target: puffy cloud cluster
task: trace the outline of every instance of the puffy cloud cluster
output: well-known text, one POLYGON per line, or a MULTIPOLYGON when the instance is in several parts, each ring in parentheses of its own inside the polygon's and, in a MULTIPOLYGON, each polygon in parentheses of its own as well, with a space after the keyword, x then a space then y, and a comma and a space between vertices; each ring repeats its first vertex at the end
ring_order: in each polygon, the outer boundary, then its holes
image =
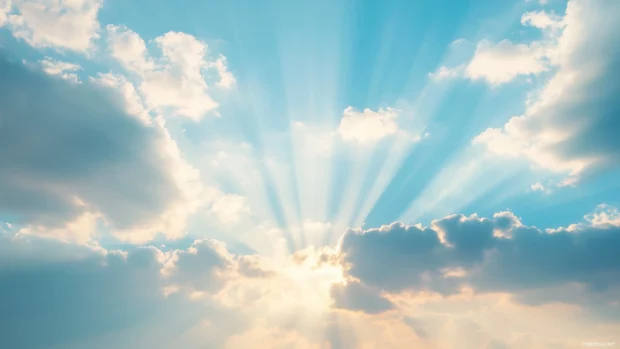
POLYGON ((195 120, 199 120, 208 112, 218 107, 218 103, 212 98, 209 91, 210 87, 207 83, 207 74, 208 70, 217 72, 218 76, 217 86, 230 89, 235 83, 235 78, 228 70, 225 57, 221 55, 214 60, 207 59, 208 45, 189 34, 178 32, 169 32, 153 40, 161 52, 161 58, 151 56, 144 40, 136 33, 127 28, 108 24, 107 29, 109 49, 112 55, 125 69, 134 74, 139 81, 139 90, 149 108, 161 112, 169 112, 195 120))
POLYGON ((490 42, 485 40, 480 42, 477 46, 474 56, 465 68, 464 73, 467 78, 474 80, 484 79, 491 84, 496 85, 508 82, 520 75, 525 75, 538 74, 549 69, 548 65, 545 59, 545 47, 537 42, 528 45, 524 44, 515 44, 508 40, 504 40, 496 44, 490 42))
POLYGON ((177 146, 161 123, 153 121, 143 114, 140 118, 131 114, 127 100, 115 90, 92 81, 81 84, 75 84, 60 78, 50 76, 2 56, 0 60, 0 152, 3 164, 0 170, 0 212, 14 218, 12 223, 28 225, 23 232, 44 235, 56 235, 62 231, 64 239, 86 241, 90 239, 98 226, 104 226, 126 241, 145 241, 160 233, 170 237, 184 236, 187 216, 198 209, 202 201, 202 187, 196 171, 183 159, 177 146))
POLYGON ((472 80, 482 80, 494 86, 504 84, 511 81, 520 76, 532 76, 551 70, 554 65, 552 59, 556 53, 558 37, 565 25, 563 18, 552 12, 538 11, 540 12, 526 12, 521 18, 521 24, 542 30, 544 35, 542 40, 525 43, 516 43, 506 39, 496 43, 484 39, 477 44, 476 49, 470 61, 452 68, 441 66, 436 71, 429 74, 431 78, 438 80, 450 78, 462 77, 472 80))
POLYGON ((343 140, 347 141, 368 142, 372 142, 380 140, 388 136, 396 134, 399 130, 396 120, 398 114, 397 110, 391 108, 381 109, 374 111, 370 109, 366 109, 360 112, 349 106, 345 111, 341 120, 338 131, 343 140))
MULTIPOLYGON (((620 82, 610 72, 620 69, 620 45, 617 34, 620 27, 616 19, 620 11, 620 5, 617 1, 597 0, 593 1, 571 0, 567 6, 566 13, 561 22, 561 33, 546 54, 547 59, 554 65, 556 71, 538 95, 528 105, 523 115, 513 117, 501 128, 489 128, 474 139, 473 143, 485 145, 491 152, 504 156, 528 158, 537 166, 559 172, 568 173, 567 183, 574 183, 580 178, 592 172, 619 165, 620 142, 616 134, 619 127, 620 104, 617 97, 620 92, 620 82)), ((555 18, 538 14, 524 17, 524 22, 548 30, 557 30, 559 23, 555 18)))
MULTIPOLYGON (((466 348, 512 348, 566 346, 588 336, 607 341, 614 327, 596 327, 564 318, 557 324, 557 317, 573 315, 568 307, 545 308, 549 301, 581 304, 606 310, 612 315, 616 306, 608 302, 617 298, 616 276, 609 274, 603 279, 602 272, 619 269, 611 252, 619 245, 606 237, 619 232, 589 226, 588 221, 576 230, 548 233, 524 226, 511 212, 502 212, 488 219, 471 216, 453 215, 433 222, 431 229, 397 224, 367 231, 348 231, 342 241, 342 255, 332 248, 308 249, 297 252, 275 270, 269 260, 257 255, 234 255, 221 242, 205 239, 195 241, 189 248, 166 251, 153 247, 135 247, 121 252, 22 235, 0 234, 0 282, 6 286, 0 289, 0 323, 7 332, 0 341, 10 348, 129 348, 146 345, 151 348, 240 348, 256 341, 274 348, 331 348, 376 347, 398 348, 412 344, 428 348, 459 346, 466 348), (530 307, 516 306, 494 290, 505 290, 530 307), (477 287, 479 293, 453 291, 462 283, 477 287), (343 262, 349 266, 346 285, 337 274, 343 262), (585 288, 572 284, 562 287, 566 280, 585 280, 585 288), (594 290, 588 280, 602 281, 594 290), (332 297, 331 310, 323 296, 332 297), (597 255, 601 260, 590 260, 588 253, 597 255)), ((595 217, 603 217, 601 208, 595 217)), ((604 208, 612 216, 614 209, 604 208)))
POLYGON ((15 37, 22 39, 32 46, 38 48, 52 48, 82 52, 86 52, 93 47, 94 41, 99 38, 100 25, 97 19, 97 15, 104 1, 101 0, 0 0, 0 25, 8 25, 15 37))
POLYGON ((33 237, 2 234, 0 238, 0 282, 4 285, 0 291, 0 321, 5 333, 0 340, 3 346, 17 349, 28 348, 104 348, 112 346, 119 348, 135 348, 137 339, 151 347, 162 348, 176 347, 178 339, 187 340, 182 347, 193 348, 221 348, 230 336, 245 330, 246 326, 241 313, 218 303, 211 298, 191 299, 197 290, 208 296, 221 291, 229 279, 262 277, 259 256, 235 256, 229 253, 224 245, 216 241, 198 240, 187 249, 165 252, 153 247, 138 247, 125 251, 113 251, 33 237), (186 338, 187 331, 209 319, 211 325, 201 331, 200 336, 186 338), (249 257, 255 262, 247 263, 249 257))
POLYGON ((162 273, 168 284, 166 288, 167 293, 181 291, 191 296, 199 296, 205 294, 215 294, 224 287, 227 282, 235 278, 268 278, 275 274, 266 260, 261 255, 250 255, 236 256, 229 252, 225 244, 217 240, 204 239, 195 241, 187 250, 175 250, 169 253, 169 257, 163 265, 162 273))
POLYGON ((507 157, 525 157, 532 161, 536 166, 570 175, 560 186, 573 185, 583 176, 618 164, 620 143, 614 132, 619 128, 617 115, 620 111, 620 105, 617 101, 620 85, 609 73, 620 68, 620 45, 616 34, 620 27, 615 19, 620 11, 618 2, 606 0, 569 0, 564 17, 543 11, 525 13, 520 20, 522 24, 540 29, 544 35, 542 39, 527 43, 514 43, 508 40, 503 40, 496 44, 484 39, 479 43, 471 60, 467 63, 453 68, 441 67, 430 76, 436 79, 462 76, 473 80, 483 79, 492 85, 504 84, 519 76, 538 75, 544 72, 550 72, 550 77, 541 90, 534 93, 527 102, 525 114, 511 118, 502 128, 489 128, 475 138, 472 143, 485 145, 492 153, 507 157))
MULTIPOLYGON (((563 302, 590 305, 590 300, 598 294, 602 305, 611 306, 620 289, 620 259, 616 252, 620 246, 620 231, 616 225, 617 211, 607 208, 586 217, 586 222, 568 229, 545 231, 524 225, 510 212, 501 212, 488 219, 476 216, 452 215, 432 222, 431 227, 411 226, 396 223, 376 229, 347 231, 342 240, 341 253, 348 277, 359 280, 367 289, 375 289, 377 298, 382 291, 394 294, 410 291, 439 293, 447 296, 459 293, 468 288, 478 292, 504 292, 519 296, 535 290, 583 285, 585 291, 577 298, 562 300, 557 295, 540 293, 539 302, 563 302)), ((349 307, 357 308, 356 298, 369 296, 360 292, 362 288, 354 282, 349 307)), ((377 310, 376 304, 382 304, 384 309, 390 308, 376 300, 366 302, 371 313, 377 310)), ((337 290, 337 296, 344 291, 337 290)))

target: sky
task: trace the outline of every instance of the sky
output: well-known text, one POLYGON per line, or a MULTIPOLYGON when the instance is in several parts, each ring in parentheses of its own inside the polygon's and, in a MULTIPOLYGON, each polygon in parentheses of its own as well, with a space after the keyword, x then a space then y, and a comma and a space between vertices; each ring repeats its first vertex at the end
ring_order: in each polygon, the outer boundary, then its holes
POLYGON ((14 349, 181 349, 356 349, 387 348, 532 349, 613 346, 620 342, 620 78, 620 0, 318 0, 312 1, 0 0, 0 347, 14 349))

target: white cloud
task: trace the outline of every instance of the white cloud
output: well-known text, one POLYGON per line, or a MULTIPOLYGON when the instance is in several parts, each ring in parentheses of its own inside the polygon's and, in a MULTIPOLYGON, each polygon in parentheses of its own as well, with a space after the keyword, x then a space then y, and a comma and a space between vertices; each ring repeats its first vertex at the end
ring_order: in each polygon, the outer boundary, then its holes
POLYGON ((615 207, 604 204, 599 204, 593 212, 583 216, 584 221, 582 222, 571 224, 565 227, 554 228, 550 228, 546 230, 549 233, 560 233, 564 232, 577 233, 587 231, 592 228, 601 229, 611 229, 620 228, 620 211, 615 207))
POLYGON ((0 338, 0 347, 42 348, 59 347, 70 349, 85 348, 113 348, 125 349, 136 348, 136 343, 159 349, 178 347, 185 348, 222 348, 228 337, 245 330, 250 315, 243 309, 233 309, 217 302, 212 296, 231 280, 244 280, 248 284, 254 277, 237 273, 235 267, 241 257, 230 254, 222 244, 216 241, 198 240, 187 249, 165 252, 153 247, 132 248, 126 251, 111 251, 103 248, 61 243, 57 241, 25 236, 10 237, 0 236, 0 281, 4 286, 0 291, 0 306, 3 310, 2 316, 15 320, 4 325, 8 333, 0 338), (204 334, 204 329, 194 336, 187 336, 193 327, 206 322, 210 324, 208 334, 204 334), (206 299, 194 300, 195 289, 207 295, 206 299), (33 336, 21 331, 25 326, 38 335, 33 336), (55 325, 53 333, 45 330, 52 321, 55 325), (37 294, 42 289, 49 289, 42 298, 37 294), (20 317, 23 313, 33 314, 28 317, 20 317), (165 292, 176 288, 178 292, 165 292))
POLYGON ((169 32, 152 40, 162 52, 161 58, 155 58, 150 55, 145 42, 138 34, 124 27, 107 25, 108 43, 111 54, 116 59, 129 71, 137 75, 139 81, 139 90, 149 108, 161 112, 168 112, 198 121, 207 113, 214 110, 218 107, 218 103, 212 99, 207 82, 206 73, 208 69, 215 70, 219 76, 219 80, 215 82, 219 87, 230 88, 235 84, 235 77, 228 71, 225 57, 221 55, 214 61, 208 61, 207 56, 207 44, 186 33, 176 32, 169 32))
POLYGON ((3 14, 14 36, 24 40, 34 47, 39 48, 49 47, 50 48, 71 50, 81 52, 86 52, 93 47, 93 43, 99 36, 100 25, 97 19, 98 10, 102 7, 103 0, 14 0, 11 7, 11 2, 3 1, 5 10, 0 9, 0 25, 3 19, 3 14))
POLYGON ((603 228, 612 226, 616 227, 620 227, 620 212, 617 208, 604 204, 600 204, 594 212, 588 215, 584 216, 585 220, 592 226, 597 227, 603 227, 603 228))
POLYGON ((544 192, 546 190, 542 183, 538 182, 536 183, 535 183, 530 186, 530 190, 533 191, 539 191, 544 192))
POLYGON ((617 94, 620 89, 617 79, 611 78, 609 72, 617 70, 620 65, 620 51, 617 41, 618 23, 615 16, 620 10, 620 3, 601 0, 597 1, 572 0, 568 4, 565 16, 562 20, 564 28, 545 54, 557 70, 540 92, 536 100, 527 104, 524 115, 512 117, 502 128, 489 128, 474 139, 474 143, 484 144, 491 152, 504 156, 528 158, 539 167, 571 175, 560 186, 573 185, 587 172, 611 166, 618 161, 618 145, 615 134, 618 125, 616 116, 618 112, 617 94))
POLYGON ((0 27, 7 23, 8 19, 8 13, 10 12, 12 5, 10 0, 0 0, 0 27))
MULTIPOLYGON (((506 83, 520 76, 528 76, 535 75, 548 71, 552 68, 553 48, 557 40, 558 33, 566 25, 561 17, 552 12, 538 11, 540 12, 526 12, 521 19, 522 25, 533 27, 544 30, 545 39, 528 43, 515 43, 509 40, 503 40, 497 43, 487 40, 483 40, 478 43, 472 59, 467 63, 451 68, 443 66, 436 71, 429 74, 433 79, 441 79, 457 77, 467 78, 473 80, 484 80, 494 86, 506 83)), ((457 42, 458 40, 452 43, 453 47, 457 42)))
POLYGON ((536 42, 528 45, 524 44, 515 44, 508 40, 504 40, 496 44, 484 40, 478 44, 473 58, 466 67, 464 72, 465 76, 473 80, 483 79, 493 85, 496 85, 508 82, 520 75, 527 75, 536 74, 549 70, 548 66, 545 61, 545 49, 540 43, 536 42))
POLYGON ((8 117, 0 131, 0 152, 5 166, 0 169, 0 209, 4 212, 19 217, 20 225, 26 226, 24 232, 55 237, 65 240, 83 240, 93 235, 93 228, 100 217, 107 230, 126 241, 144 242, 159 234, 172 238, 184 236, 188 216, 205 203, 203 188, 198 171, 186 162, 177 145, 168 132, 161 117, 153 121, 145 114, 130 84, 117 77, 105 75, 82 84, 75 84, 36 73, 21 64, 0 58, 0 112, 8 117), (28 139, 37 139, 35 144, 28 139))
POLYGON ((473 139, 473 144, 483 144, 492 152, 498 155, 515 158, 523 156, 527 157, 536 165, 557 172, 566 172, 573 176, 577 176, 586 168, 590 165, 590 161, 583 159, 563 160, 560 154, 543 150, 549 148, 554 144, 558 143, 567 138, 569 136, 555 129, 540 130, 536 135, 523 132, 522 124, 525 122, 523 115, 518 117, 514 117, 505 125, 503 130, 495 128, 489 128, 473 139))
POLYGON ((107 25, 108 42, 109 48, 112 56, 128 70, 140 73, 155 69, 155 64, 151 59, 147 58, 148 54, 146 45, 144 41, 138 34, 123 27, 112 25, 107 25))
POLYGON ((117 90, 123 98, 126 110, 130 115, 135 116, 146 125, 151 125, 153 121, 149 113, 137 91, 134 85, 125 78, 124 76, 110 73, 103 74, 99 74, 95 77, 90 77, 89 80, 100 85, 117 90))
POLYGON ((450 44, 453 46, 457 46, 463 44, 467 42, 467 40, 463 38, 460 38, 455 40, 450 44))
POLYGON ((243 333, 232 336, 227 340, 224 349, 253 348, 258 342, 263 348, 284 349, 292 348, 297 349, 324 349, 332 347, 327 344, 323 344, 315 343, 296 331, 288 330, 277 327, 270 328, 259 324, 250 330, 243 333))
POLYGON ((544 5, 543 6, 548 4, 550 0, 526 0, 527 3, 536 2, 540 5, 544 5))
POLYGON ((346 141, 369 142, 377 141, 386 137, 397 133, 399 129, 396 119, 398 116, 398 111, 392 108, 381 108, 377 112, 367 108, 361 112, 351 107, 347 107, 344 111, 339 127, 338 131, 341 137, 346 141))
POLYGON ((96 240, 98 228, 97 226, 99 222, 103 222, 103 218, 100 214, 88 212, 84 212, 73 220, 65 223, 61 226, 57 227, 48 227, 44 225, 39 225, 35 224, 27 226, 18 230, 18 234, 23 235, 30 235, 42 237, 52 237, 59 240, 67 242, 74 242, 84 244, 96 240))
POLYGON ((523 15, 520 22, 524 25, 528 25, 536 28, 543 29, 561 29, 565 26, 562 20, 562 17, 552 12, 548 13, 544 11, 540 11, 536 12, 528 12, 523 15))
MULTIPOLYGON (((195 240, 189 247, 166 252, 153 247, 131 248, 125 251, 110 251, 97 246, 89 247, 26 236, 0 237, 0 282, 7 287, 0 288, 0 307, 15 321, 7 322, 7 334, 0 341, 32 348, 60 347, 70 349, 85 348, 133 348, 139 343, 155 349, 173 348, 233 348, 250 346, 258 342, 277 348, 402 348, 408 345, 434 349, 449 347, 484 348, 565 347, 594 337, 603 341, 612 340, 618 328, 617 322, 603 324, 594 312, 584 312, 584 308, 605 312, 605 308, 617 320, 617 305, 605 303, 617 299, 617 289, 597 291, 578 285, 529 289, 530 282, 539 282, 540 270, 560 271, 557 282, 573 274, 582 275, 602 259, 587 259, 586 270, 554 262, 567 251, 555 251, 554 247, 577 251, 577 256, 603 255, 610 264, 614 262, 613 248, 593 252, 585 248, 598 237, 609 238, 603 231, 584 232, 582 239, 573 234, 563 237, 551 234, 541 241, 542 246, 527 243, 542 233, 522 226, 510 212, 501 212, 491 220, 461 216, 447 217, 437 222, 460 250, 479 247, 480 231, 498 227, 516 231, 512 240, 503 240, 496 247, 502 255, 521 257, 521 253, 532 253, 534 260, 516 264, 491 253, 480 267, 491 272, 492 277, 516 287, 513 293, 486 289, 479 292, 466 288, 458 293, 444 296, 435 292, 375 292, 386 288, 390 281, 406 278, 413 268, 428 264, 428 259, 441 258, 442 253, 426 255, 427 240, 414 238, 422 232, 412 229, 402 236, 393 227, 379 231, 366 231, 356 242, 344 241, 352 256, 343 256, 331 248, 302 250, 276 266, 265 256, 233 254, 222 242, 208 239, 195 240), (524 265, 532 268, 533 277, 515 272, 524 265), (29 336, 19 329, 26 325, 39 336, 29 336), (359 264, 370 268, 368 275, 360 275, 359 264), (341 262, 351 262, 353 269, 342 271, 341 262), (361 277, 359 281, 343 280, 350 273, 361 277), (517 285, 508 279, 514 276, 527 280, 517 285), (50 289, 39 303, 41 287, 50 289), (426 259, 417 259, 410 249, 425 255, 426 259), (44 330, 55 320, 55 333, 44 330), (369 254, 381 257, 369 261, 369 254), (77 323, 84 332, 75 332, 77 323), (368 254, 356 255, 360 248, 368 254), (16 316, 25 313, 33 317, 16 316)), ((479 275, 475 267, 460 268, 449 263, 450 268, 441 268, 441 279, 447 282, 468 280, 479 275)), ((607 276, 602 282, 613 284, 617 280, 607 276)), ((425 273, 417 281, 430 280, 425 273)))
POLYGON ((75 82, 80 82, 76 72, 82 69, 79 65, 67 62, 60 61, 54 60, 50 58, 45 59, 40 61, 41 66, 43 70, 47 73, 51 75, 56 75, 61 77, 64 79, 75 82))
POLYGON ((209 212, 213 214, 223 223, 232 223, 239 222, 243 217, 251 214, 251 211, 248 205, 248 201, 246 197, 238 194, 231 194, 217 193, 215 198, 209 208, 209 212))
MULTIPOLYGON (((526 226, 510 211, 499 212, 491 218, 484 218, 474 214, 469 216, 453 214, 431 222, 431 227, 409 226, 398 223, 367 230, 348 230, 341 240, 341 250, 342 264, 347 266, 345 276, 355 278, 368 288, 366 294, 373 289, 376 297, 382 296, 390 300, 389 294, 400 294, 410 292, 437 293, 447 297, 463 293, 467 288, 477 294, 500 292, 510 293, 515 300, 527 303, 562 303, 575 305, 606 317, 600 306, 616 299, 615 293, 620 287, 616 265, 620 260, 615 252, 620 243, 620 215, 615 207, 601 206, 593 214, 585 216, 585 221, 568 227, 544 231, 532 226, 526 226), (577 284, 584 286, 585 292, 574 298, 550 294, 538 296, 536 291, 551 288, 568 288, 577 284), (452 277, 446 277, 446 271, 452 271, 452 277), (605 290, 617 290, 604 294, 599 293, 605 290), (596 303, 591 300, 600 297, 596 303), (376 258, 368 259, 369 254, 376 258)), ((361 304, 351 303, 354 308, 370 307, 369 312, 377 311, 376 304, 366 302, 361 304)), ((387 303, 375 299, 383 310, 387 303)))
POLYGON ((462 65, 453 68, 449 68, 445 66, 440 67, 434 72, 429 73, 429 75, 432 79, 437 80, 460 77, 462 76, 465 68, 466 67, 462 65))
POLYGON ((219 76, 219 80, 217 83, 217 85, 223 88, 231 88, 235 85, 236 81, 234 76, 228 69, 227 61, 225 56, 220 55, 216 61, 209 65, 213 67, 217 70, 219 76))

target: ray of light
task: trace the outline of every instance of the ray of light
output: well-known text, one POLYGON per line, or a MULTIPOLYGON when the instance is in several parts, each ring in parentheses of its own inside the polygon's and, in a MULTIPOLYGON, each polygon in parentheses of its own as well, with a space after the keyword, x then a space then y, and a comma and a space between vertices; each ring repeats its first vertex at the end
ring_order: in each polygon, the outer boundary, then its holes
MULTIPOLYGON (((471 202, 487 193, 516 175, 522 174, 523 168, 517 168, 490 156, 481 156, 479 152, 474 151, 470 148, 464 152, 463 156, 458 156, 457 160, 444 167, 441 171, 416 199, 407 210, 397 219, 406 223, 418 223, 421 217, 431 216, 436 217, 441 217, 454 213, 459 213, 461 209, 471 202)), ((524 191, 526 188, 520 187, 515 191, 524 191)))
MULTIPOLYGON (((467 139, 463 138, 464 121, 463 110, 476 109, 482 96, 479 94, 466 101, 468 107, 460 106, 451 114, 461 117, 450 124, 451 129, 443 130, 451 133, 448 137, 441 135, 452 141, 457 140, 448 150, 443 143, 434 146, 414 147, 401 157, 398 167, 390 175, 391 179, 383 187, 377 186, 374 197, 365 203, 365 214, 361 215, 366 223, 372 226, 387 223, 391 220, 396 220, 427 185, 431 182, 434 175, 439 172, 451 155, 459 149, 467 146, 467 139), (442 159, 431 155, 439 150, 443 152, 442 159)), ((417 101, 413 104, 418 125, 428 125, 434 123, 439 115, 447 113, 444 101, 450 99, 454 100, 453 87, 450 83, 437 84, 430 82, 420 93, 417 101)), ((499 38, 508 31, 510 26, 523 12, 524 4, 516 4, 508 14, 505 14, 493 32, 499 38)), ((455 59, 448 50, 438 67, 442 66, 446 62, 451 62, 455 59)), ((470 11, 461 27, 471 24, 474 13, 470 11)), ((478 30, 479 35, 483 32, 484 26, 478 30)), ((416 90, 411 87, 406 90, 416 90)))
POLYGON ((331 134, 332 124, 337 102, 339 85, 339 74, 341 62, 342 41, 347 28, 347 2, 320 2, 318 6, 304 10, 303 18, 295 19, 294 30, 282 30, 279 39, 280 57, 282 64, 283 87, 287 118, 290 129, 288 142, 279 146, 289 147, 292 155, 290 161, 295 182, 294 190, 296 203, 290 203, 299 206, 299 216, 289 227, 300 230, 300 235, 304 236, 303 247, 307 244, 307 240, 318 241, 315 237, 307 236, 310 232, 304 232, 305 221, 326 222, 328 213, 326 202, 330 189, 331 160, 334 150, 334 140, 331 134), (317 35, 316 22, 321 22, 322 26, 319 30, 322 36, 317 35))

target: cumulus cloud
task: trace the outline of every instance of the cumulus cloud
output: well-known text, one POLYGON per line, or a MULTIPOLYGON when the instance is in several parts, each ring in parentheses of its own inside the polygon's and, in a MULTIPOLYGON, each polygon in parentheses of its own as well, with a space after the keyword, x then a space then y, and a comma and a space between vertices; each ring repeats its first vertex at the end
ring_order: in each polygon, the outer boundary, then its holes
MULTIPOLYGON (((330 313, 329 304, 316 299, 316 285, 327 295, 330 275, 326 280, 325 269, 309 269, 304 265, 292 264, 290 271, 270 269, 263 257, 254 255, 232 255, 222 243, 212 240, 197 240, 188 248, 165 252, 153 247, 130 248, 126 251, 115 251, 22 235, 18 236, 0 236, 0 282, 8 285, 0 290, 0 323, 8 333, 0 339, 0 346, 18 349, 59 348, 68 349, 88 348, 99 349, 112 347, 124 349, 146 346, 156 349, 179 348, 235 348, 259 341, 274 348, 306 347, 345 348, 355 342, 353 328, 348 323, 356 317, 330 313)), ((368 328, 373 331, 373 340, 381 340, 382 329, 368 328)), ((396 348, 397 339, 388 340, 396 348)))
POLYGON ((547 231, 551 233, 567 231, 572 232, 582 231, 590 227, 596 227, 601 229, 614 228, 620 227, 620 213, 617 208, 605 204, 601 204, 591 213, 584 216, 584 222, 572 224, 567 227, 562 227, 555 229, 547 229, 547 231))
POLYGON ((617 116, 620 111, 617 95, 620 91, 620 83, 609 72, 617 71, 620 66, 620 47, 617 34, 619 27, 616 18, 620 10, 619 2, 601 0, 591 1, 572 0, 568 4, 563 21, 564 28, 554 47, 549 53, 549 59, 558 69, 533 102, 528 104, 524 115, 512 117, 502 128, 489 128, 474 139, 474 143, 484 145, 492 152, 502 156, 527 158, 539 167, 568 174, 570 183, 574 183, 586 174, 618 164, 620 144, 615 131, 620 127, 617 116))
POLYGON ((485 79, 489 84, 496 85, 504 83, 512 80, 519 75, 528 75, 541 73, 549 69, 545 59, 545 47, 537 42, 530 44, 516 44, 508 40, 504 40, 496 44, 490 42, 486 40, 478 43, 474 56, 465 68, 464 73, 467 78, 474 80, 485 79))
POLYGON ((186 250, 178 250, 173 252, 172 256, 164 270, 164 274, 169 277, 170 282, 175 286, 186 290, 191 293, 196 292, 214 292, 221 288, 225 281, 225 271, 232 269, 232 257, 228 252, 225 245, 219 241, 211 240, 197 240, 186 250))
POLYGON ((109 24, 106 28, 107 30, 109 50, 113 58, 114 58, 127 69, 131 71, 141 72, 154 69, 156 65, 148 55, 146 44, 142 38, 136 33, 124 27, 109 24))
POLYGON ((603 228, 612 226, 615 227, 620 227, 620 213, 617 208, 604 204, 600 204, 597 208, 592 214, 587 215, 584 217, 592 226, 599 227, 603 227, 603 228))
POLYGON ((44 239, 21 236, 0 236, 0 281, 5 287, 0 288, 0 323, 6 332, 0 340, 1 346, 18 349, 51 348, 135 348, 138 344, 160 349, 180 346, 175 340, 184 339, 183 348, 221 348, 229 337, 246 328, 242 314, 208 299, 193 301, 187 288, 194 287, 213 293, 219 291, 222 281, 227 275, 214 272, 234 261, 224 246, 205 241, 197 241, 187 250, 177 250, 165 253, 153 247, 134 248, 128 251, 109 251, 44 239), (210 320, 210 326, 201 330, 199 335, 187 339, 187 334, 206 320, 210 320), (178 283, 185 292, 168 294, 164 292, 173 282, 178 283))
POLYGON ((369 109, 365 109, 361 112, 351 107, 347 107, 344 111, 338 130, 339 135, 346 141, 368 142, 372 142, 380 140, 388 136, 396 134, 399 130, 396 120, 398 116, 398 111, 392 108, 382 108, 376 111, 369 109))
MULTIPOLYGON (((615 252, 620 246, 620 232, 617 225, 617 210, 605 207, 586 217, 585 222, 569 229, 546 231, 523 225, 520 220, 509 211, 496 214, 491 218, 459 215, 452 215, 433 221, 430 228, 419 226, 407 226, 397 223, 376 229, 362 230, 348 230, 342 240, 342 261, 348 276, 357 279, 368 287, 395 294, 407 291, 417 291, 434 292, 445 295, 459 294, 465 288, 472 288, 477 292, 505 292, 518 295, 524 292, 553 287, 568 287, 574 284, 583 285, 588 290, 581 299, 572 299, 574 303, 584 305, 590 296, 606 290, 620 290, 619 280, 620 260, 615 252)), ((613 298, 603 298, 603 302, 612 303, 613 298)), ((561 301, 549 297, 546 302, 561 301)))
POLYGON ((482 80, 494 86, 504 84, 513 80, 519 76, 530 76, 549 71, 553 68, 552 59, 554 47, 557 43, 557 37, 565 25, 563 18, 552 12, 538 11, 540 12, 526 12, 521 19, 521 25, 529 26, 543 30, 544 39, 527 43, 516 43, 509 40, 505 40, 495 43, 485 39, 479 42, 470 61, 452 68, 444 66, 439 67, 436 71, 428 75, 435 80, 440 80, 459 77, 475 80, 482 80))
POLYGON ((219 80, 215 82, 218 87, 229 88, 235 84, 235 78, 227 68, 226 59, 222 54, 213 61, 207 60, 208 45, 189 34, 178 32, 169 32, 152 40, 161 52, 161 58, 153 57, 150 53, 144 40, 136 33, 127 28, 108 24, 107 29, 109 49, 112 55, 125 69, 134 74, 140 82, 139 89, 148 107, 159 112, 168 112, 195 120, 199 120, 207 113, 217 108, 218 104, 211 96, 209 91, 210 87, 207 82, 207 71, 212 70, 218 74, 219 80))
POLYGON ((133 241, 144 241, 160 233, 170 237, 178 237, 184 235, 187 216, 196 210, 201 201, 202 186, 194 169, 184 161, 177 146, 161 123, 130 115, 127 102, 117 91, 92 82, 76 84, 50 76, 0 57, 0 157, 4 160, 0 173, 0 212, 17 218, 13 223, 30 225, 24 232, 54 235, 62 229, 66 238, 68 232, 75 231, 77 240, 86 240, 97 218, 101 218, 100 223, 123 239, 133 241))
MULTIPOLYGON (((19 349, 26 348, 133 348, 146 345, 150 348, 233 348, 259 340, 274 347, 324 347, 328 348, 373 347, 399 348, 413 344, 427 348, 453 347, 478 348, 499 340, 510 348, 524 348, 519 336, 510 336, 512 332, 527 333, 538 347, 548 347, 552 340, 562 338, 564 344, 579 341, 584 334, 605 340, 612 331, 571 322, 566 316, 572 314, 564 308, 546 308, 540 304, 550 300, 572 302, 593 298, 590 290, 545 289, 543 296, 521 291, 518 299, 530 307, 520 307, 506 301, 504 295, 463 293, 445 298, 429 295, 383 292, 383 286, 370 285, 364 280, 349 280, 344 286, 334 272, 338 264, 336 250, 308 250, 301 253, 305 258, 290 258, 291 264, 278 264, 279 269, 272 269, 268 261, 258 255, 233 255, 222 242, 206 239, 195 241, 190 247, 166 252, 153 247, 135 247, 121 252, 27 236, 0 236, 0 282, 7 286, 0 289, 0 323, 8 332, 0 340, 3 346, 19 349), (319 294, 333 297, 332 310, 319 294), (364 310, 372 314, 362 315, 358 310, 364 310), (565 333, 570 328, 571 337, 565 333)), ((519 225, 519 220, 508 212, 503 212, 488 220, 494 222, 494 229, 509 231, 519 225)), ((395 273, 406 274, 411 266, 404 248, 394 254, 405 267, 376 270, 389 274, 395 273)), ((474 216, 465 218, 456 215, 441 223, 446 230, 461 223, 473 224, 487 220, 474 216)), ((470 268, 459 276, 444 276, 448 278, 466 278, 477 273, 470 268)), ((372 259, 381 266, 383 255, 375 254, 372 259)), ((468 247, 474 249, 481 245, 477 243, 468 247)), ((381 234, 392 235, 388 229, 381 234)))
POLYGON ((102 6, 104 0, 81 0, 77 1, 65 0, 1 0, 0 5, 0 25, 7 24, 15 37, 22 39, 32 46, 38 48, 50 48, 86 52, 93 47, 93 43, 99 36, 100 25, 97 19, 98 12, 102 6))

